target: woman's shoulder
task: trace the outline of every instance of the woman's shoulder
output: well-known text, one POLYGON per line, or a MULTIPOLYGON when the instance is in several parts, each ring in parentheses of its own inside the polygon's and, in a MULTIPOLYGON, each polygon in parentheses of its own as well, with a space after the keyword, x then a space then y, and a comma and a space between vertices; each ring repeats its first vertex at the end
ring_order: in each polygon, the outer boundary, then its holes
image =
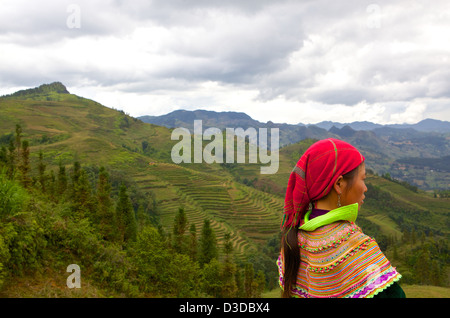
POLYGON ((313 231, 306 231, 298 230, 298 241, 301 248, 312 251, 324 250, 333 247, 335 247, 350 240, 356 243, 355 241, 363 242, 371 239, 369 236, 365 235, 359 226, 353 222, 345 221, 339 221, 320 227, 313 231))

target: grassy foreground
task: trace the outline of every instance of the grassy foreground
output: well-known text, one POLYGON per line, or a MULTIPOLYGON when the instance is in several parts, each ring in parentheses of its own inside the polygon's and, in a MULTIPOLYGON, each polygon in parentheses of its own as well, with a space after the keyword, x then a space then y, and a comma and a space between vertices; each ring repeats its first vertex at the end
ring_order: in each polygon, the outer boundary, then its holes
MULTIPOLYGON (((450 298, 450 288, 434 286, 420 285, 401 285, 405 293, 407 298, 450 298)), ((262 294, 263 298, 280 298, 280 289, 277 288, 270 291, 262 294)))

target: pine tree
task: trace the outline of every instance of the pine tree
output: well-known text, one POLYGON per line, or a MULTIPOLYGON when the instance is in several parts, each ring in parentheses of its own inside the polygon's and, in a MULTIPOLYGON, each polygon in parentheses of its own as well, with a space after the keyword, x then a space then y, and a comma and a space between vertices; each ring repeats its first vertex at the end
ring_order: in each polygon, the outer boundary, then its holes
POLYGON ((16 124, 16 130, 15 143, 15 147, 17 151, 16 154, 16 162, 19 162, 20 160, 20 156, 22 143, 21 139, 22 135, 22 129, 20 125, 18 124, 16 124))
POLYGON ((137 221, 137 231, 139 232, 145 227, 149 225, 150 225, 150 220, 148 214, 147 214, 143 205, 139 205, 137 211, 136 215, 137 221))
POLYGON ((225 232, 224 239, 223 248, 224 254, 226 259, 231 259, 233 251, 233 246, 231 240, 231 235, 228 231, 226 234, 225 232))
POLYGON ((59 196, 63 195, 66 191, 68 182, 68 178, 67 178, 65 166, 63 165, 61 159, 59 162, 59 169, 57 181, 57 192, 59 196))
POLYGON ((210 262, 212 259, 216 259, 218 257, 217 244, 216 237, 213 230, 210 225, 210 220, 205 219, 203 224, 201 236, 200 241, 200 249, 199 262, 201 266, 210 262))
POLYGON ((256 275, 256 277, 254 281, 253 296, 253 297, 260 298, 265 288, 265 276, 262 270, 259 270, 256 275))
POLYGON ((114 228, 114 220, 113 203, 111 197, 111 185, 109 180, 109 176, 104 167, 101 167, 99 171, 97 186, 97 191, 96 195, 97 201, 97 216, 96 221, 99 225, 99 230, 105 239, 112 241, 115 237, 114 228))
POLYGON ((119 190, 119 196, 118 201, 116 207, 116 215, 117 227, 120 235, 119 240, 124 242, 133 241, 136 239, 137 231, 137 225, 134 211, 129 197, 127 193, 126 186, 122 183, 119 190))
POLYGON ((230 233, 226 233, 224 237, 224 242, 223 249, 225 257, 223 262, 222 275, 222 296, 226 298, 230 298, 236 296, 237 289, 236 282, 234 276, 236 272, 236 265, 232 259, 233 245, 232 247, 231 237, 230 233))
POLYGON ((189 255, 192 261, 196 262, 198 257, 198 250, 197 235, 196 226, 193 222, 193 224, 191 224, 190 229, 189 250, 189 255))
POLYGON ((48 178, 48 180, 47 189, 50 196, 50 199, 54 202, 58 202, 59 198, 60 200, 60 196, 57 192, 57 187, 58 187, 55 175, 53 170, 50 170, 50 174, 48 178))
POLYGON ((73 209, 77 214, 79 218, 88 217, 95 224, 95 215, 96 211, 95 202, 92 193, 92 188, 86 170, 82 169, 77 178, 77 182, 74 183, 73 188, 73 209))
POLYGON ((43 193, 46 193, 46 179, 45 172, 46 166, 43 159, 43 155, 42 150, 40 150, 39 155, 38 171, 39 173, 39 182, 41 186, 41 189, 43 193))
POLYGON ((244 285, 245 297, 249 298, 253 297, 254 281, 254 269, 253 264, 249 263, 247 263, 244 268, 244 285))
POLYGON ((173 237, 174 241, 173 246, 176 252, 179 253, 183 253, 184 250, 185 252, 185 247, 184 236, 187 224, 187 218, 184 209, 180 207, 177 214, 176 215, 174 220, 173 231, 173 237))
POLYGON ((7 170, 7 175, 9 179, 13 179, 15 174, 16 168, 16 161, 17 163, 16 154, 16 148, 13 141, 14 140, 10 140, 8 148, 7 165, 8 169, 7 170))
POLYGON ((29 176, 30 167, 30 163, 29 156, 30 156, 29 143, 26 139, 22 143, 21 162, 20 160, 19 168, 21 175, 21 181, 25 188, 29 188, 31 184, 31 179, 29 176))
POLYGON ((236 268, 235 278, 236 288, 236 292, 235 297, 240 298, 244 298, 245 296, 244 280, 242 271, 238 268, 236 268))
POLYGON ((72 181, 71 187, 72 186, 71 192, 72 198, 74 197, 76 193, 75 190, 77 184, 79 180, 81 173, 81 164, 77 161, 75 161, 74 164, 72 173, 71 177, 72 181))

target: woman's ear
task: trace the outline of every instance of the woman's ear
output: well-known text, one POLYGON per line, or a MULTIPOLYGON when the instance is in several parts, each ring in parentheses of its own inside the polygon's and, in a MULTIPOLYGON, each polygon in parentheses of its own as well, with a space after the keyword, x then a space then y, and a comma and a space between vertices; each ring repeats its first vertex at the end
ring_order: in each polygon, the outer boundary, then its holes
POLYGON ((333 187, 338 195, 340 195, 342 194, 345 187, 345 181, 343 177, 344 176, 339 176, 335 182, 333 186, 333 187))

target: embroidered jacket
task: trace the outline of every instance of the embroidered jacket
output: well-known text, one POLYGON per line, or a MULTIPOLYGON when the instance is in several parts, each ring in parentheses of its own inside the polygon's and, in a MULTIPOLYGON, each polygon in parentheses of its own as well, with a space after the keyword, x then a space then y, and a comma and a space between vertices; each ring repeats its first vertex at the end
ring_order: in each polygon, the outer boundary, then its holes
MULTIPOLYGON (((296 283, 292 289, 292 295, 296 297, 308 298, 345 297, 355 298, 372 297, 387 288, 400 279, 400 275, 381 251, 375 240, 364 234, 355 223, 358 208, 357 204, 343 207, 329 212, 312 220, 307 220, 310 212, 305 216, 305 221, 298 231, 298 239, 301 256, 301 260, 296 283)), ((279 273, 279 287, 284 288, 283 272, 284 273, 283 253, 281 253, 277 261, 279 273)))

